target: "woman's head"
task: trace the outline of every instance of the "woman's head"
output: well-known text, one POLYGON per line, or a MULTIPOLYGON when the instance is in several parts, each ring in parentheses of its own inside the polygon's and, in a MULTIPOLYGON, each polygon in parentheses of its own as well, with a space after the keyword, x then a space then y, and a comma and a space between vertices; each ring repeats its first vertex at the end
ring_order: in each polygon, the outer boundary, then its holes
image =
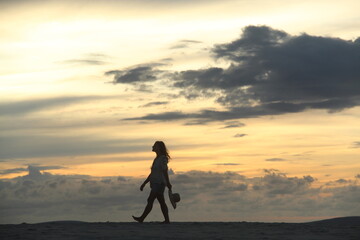
POLYGON ((156 152, 158 156, 159 155, 164 155, 169 158, 170 158, 170 156, 164 142, 162 141, 156 141, 153 146, 152 149, 152 151, 156 152))

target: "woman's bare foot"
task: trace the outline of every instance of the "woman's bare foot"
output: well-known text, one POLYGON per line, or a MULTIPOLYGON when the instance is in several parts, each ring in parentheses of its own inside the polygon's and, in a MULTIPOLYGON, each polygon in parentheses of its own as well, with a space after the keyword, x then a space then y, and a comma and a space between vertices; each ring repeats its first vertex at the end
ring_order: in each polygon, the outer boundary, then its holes
POLYGON ((163 221, 162 224, 170 224, 170 221, 163 221))
POLYGON ((139 217, 132 216, 134 220, 140 223, 141 223, 144 221, 139 217))

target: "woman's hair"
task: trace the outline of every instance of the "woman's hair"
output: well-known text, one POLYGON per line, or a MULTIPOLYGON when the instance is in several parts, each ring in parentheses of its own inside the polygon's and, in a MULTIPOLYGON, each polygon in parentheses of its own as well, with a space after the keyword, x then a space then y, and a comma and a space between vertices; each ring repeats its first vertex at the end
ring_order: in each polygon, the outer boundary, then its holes
POLYGON ((160 155, 164 155, 169 159, 171 158, 169 154, 169 152, 165 145, 166 144, 162 141, 156 141, 155 144, 157 144, 159 148, 159 153, 160 155))

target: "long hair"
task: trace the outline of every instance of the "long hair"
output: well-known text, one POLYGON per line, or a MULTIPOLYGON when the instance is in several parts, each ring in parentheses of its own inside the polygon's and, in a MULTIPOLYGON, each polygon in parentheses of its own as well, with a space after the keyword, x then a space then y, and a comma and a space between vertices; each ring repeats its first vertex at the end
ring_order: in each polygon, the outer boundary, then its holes
POLYGON ((167 148, 166 147, 165 143, 162 141, 156 141, 155 145, 156 144, 157 144, 159 148, 159 153, 160 155, 164 155, 169 159, 171 158, 169 154, 169 152, 167 148))

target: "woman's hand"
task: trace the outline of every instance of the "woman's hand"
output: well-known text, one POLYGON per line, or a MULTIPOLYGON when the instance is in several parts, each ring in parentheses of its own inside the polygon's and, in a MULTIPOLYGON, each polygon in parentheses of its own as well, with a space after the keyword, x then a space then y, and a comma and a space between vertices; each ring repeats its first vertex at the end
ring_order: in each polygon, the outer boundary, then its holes
POLYGON ((143 190, 146 184, 145 181, 140 187, 140 191, 144 191, 143 190))

